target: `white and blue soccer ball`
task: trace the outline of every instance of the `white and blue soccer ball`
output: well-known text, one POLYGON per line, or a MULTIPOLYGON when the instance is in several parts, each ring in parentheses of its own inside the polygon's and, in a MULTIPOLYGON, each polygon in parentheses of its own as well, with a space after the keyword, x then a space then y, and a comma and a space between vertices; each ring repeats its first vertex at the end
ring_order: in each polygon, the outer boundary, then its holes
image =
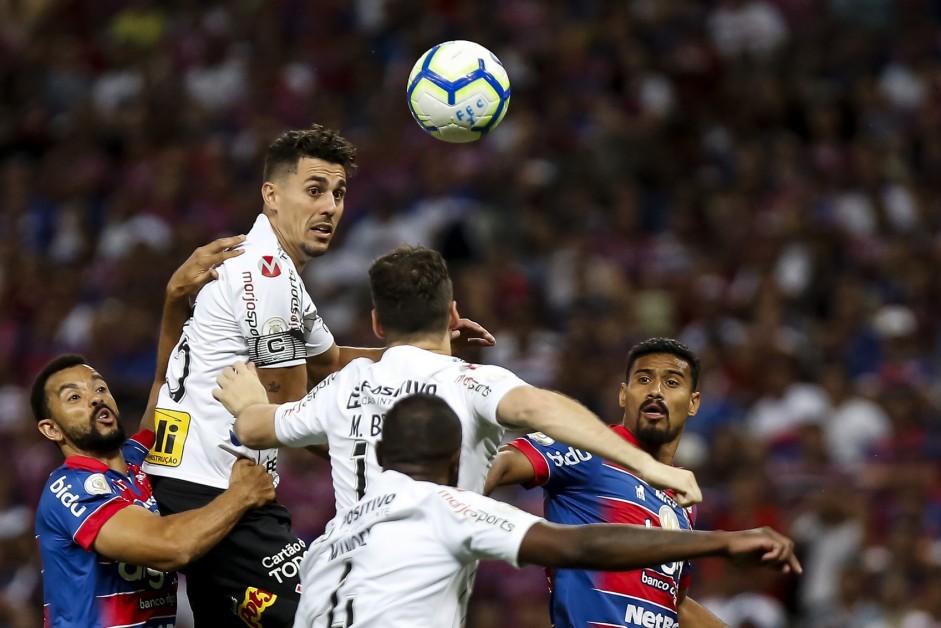
POLYGON ((407 89, 408 105, 413 117, 423 129, 434 137, 447 142, 460 143, 475 141, 495 128, 505 116, 510 99, 511 91, 508 75, 499 59, 485 47, 470 41, 456 40, 438 44, 424 53, 415 64, 409 76, 407 89))

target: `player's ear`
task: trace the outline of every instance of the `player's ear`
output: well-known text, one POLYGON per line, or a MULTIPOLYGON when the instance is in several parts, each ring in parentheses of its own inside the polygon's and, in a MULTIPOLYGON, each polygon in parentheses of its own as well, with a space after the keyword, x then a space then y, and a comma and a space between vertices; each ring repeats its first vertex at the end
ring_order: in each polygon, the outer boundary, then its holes
POLYGON ((693 417, 697 413, 700 405, 701 393, 697 391, 692 393, 690 399, 688 415, 693 417))
POLYGON ((37 423, 37 427, 40 433, 46 438, 56 443, 60 443, 64 440, 64 436, 56 423, 49 419, 42 419, 37 423))
POLYGON ((378 338, 383 339, 385 338, 384 330, 383 329, 376 310, 372 308, 371 315, 372 325, 372 329, 374 333, 378 338))
POLYGON ((277 210, 278 200, 278 196, 276 187, 270 180, 263 183, 261 190, 261 194, 265 209, 277 210))
POLYGON ((618 400, 620 408, 626 408, 627 396, 628 388, 626 383, 622 382, 619 388, 618 400))
POLYGON ((458 325, 460 320, 460 316, 458 312, 457 307, 456 301, 452 301, 450 307, 449 314, 448 329, 455 329, 458 325))

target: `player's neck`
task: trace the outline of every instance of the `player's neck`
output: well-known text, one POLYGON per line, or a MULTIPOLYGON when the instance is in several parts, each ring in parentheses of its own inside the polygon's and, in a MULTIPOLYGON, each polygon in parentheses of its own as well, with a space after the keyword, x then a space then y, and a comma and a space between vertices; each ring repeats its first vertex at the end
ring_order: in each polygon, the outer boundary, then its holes
POLYGON ((387 347, 402 346, 411 346, 444 355, 451 355, 451 348, 449 336, 446 335, 442 337, 434 336, 428 336, 401 338, 391 338, 387 337, 387 347))
POLYGON ((97 452, 92 452, 81 450, 71 446, 67 445, 62 448, 63 453, 65 457, 80 456, 95 460, 116 471, 123 474, 127 474, 127 464, 120 449, 104 454, 97 452))

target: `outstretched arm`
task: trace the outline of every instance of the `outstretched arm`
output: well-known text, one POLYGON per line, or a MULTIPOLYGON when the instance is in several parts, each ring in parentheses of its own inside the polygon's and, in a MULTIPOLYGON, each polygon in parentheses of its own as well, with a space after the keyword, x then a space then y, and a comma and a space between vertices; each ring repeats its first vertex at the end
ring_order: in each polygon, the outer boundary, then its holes
POLYGON ((509 391, 498 403, 497 418, 502 425, 510 428, 541 432, 554 439, 593 453, 630 469, 650 484, 658 488, 675 490, 680 503, 685 506, 700 502, 703 497, 693 474, 689 471, 662 464, 645 452, 616 436, 600 418, 583 405, 571 398, 556 392, 528 386, 520 386, 509 391))
POLYGON ((218 239, 204 246, 197 248, 190 256, 172 275, 167 285, 159 336, 155 374, 146 409, 140 423, 140 429, 154 430, 154 415, 159 391, 165 380, 169 359, 175 346, 179 339, 183 327, 191 313, 191 301, 204 285, 218 277, 217 267, 226 260, 242 254, 244 249, 238 248, 245 240, 244 234, 218 239))
POLYGON ((801 567, 793 553, 793 541, 768 528, 731 532, 676 531, 621 524, 562 525, 541 521, 530 528, 524 537, 519 552, 519 562, 559 568, 573 568, 612 571, 624 571, 707 556, 721 556, 738 561, 753 562, 787 573, 801 573, 801 567))
POLYGON ((263 467, 241 458, 233 467, 229 488, 204 507, 168 516, 160 516, 140 506, 128 506, 113 515, 101 528, 93 544, 95 551, 110 559, 165 571, 175 570, 203 555, 227 534, 247 510, 273 501, 275 494, 272 478, 263 467))
POLYGON ((535 479, 535 470, 528 458, 512 445, 502 445, 488 472, 483 493, 485 495, 490 495, 492 491, 501 486, 525 484, 535 479))

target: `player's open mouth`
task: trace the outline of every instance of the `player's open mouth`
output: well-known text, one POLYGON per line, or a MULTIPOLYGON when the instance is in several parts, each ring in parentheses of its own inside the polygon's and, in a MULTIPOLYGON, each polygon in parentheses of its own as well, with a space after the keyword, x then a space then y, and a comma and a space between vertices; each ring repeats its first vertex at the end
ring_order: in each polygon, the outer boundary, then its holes
POLYGON ((329 223, 323 223, 316 225, 312 226, 309 230, 311 232, 318 238, 330 238, 333 233, 333 225, 329 223))
POLYGON ((114 424, 116 418, 109 408, 105 407, 98 410, 95 415, 95 420, 100 423, 108 425, 114 424))
POLYGON ((644 416, 649 419, 658 419, 665 418, 668 414, 667 408, 661 404, 655 401, 651 401, 641 406, 641 411, 644 416))

